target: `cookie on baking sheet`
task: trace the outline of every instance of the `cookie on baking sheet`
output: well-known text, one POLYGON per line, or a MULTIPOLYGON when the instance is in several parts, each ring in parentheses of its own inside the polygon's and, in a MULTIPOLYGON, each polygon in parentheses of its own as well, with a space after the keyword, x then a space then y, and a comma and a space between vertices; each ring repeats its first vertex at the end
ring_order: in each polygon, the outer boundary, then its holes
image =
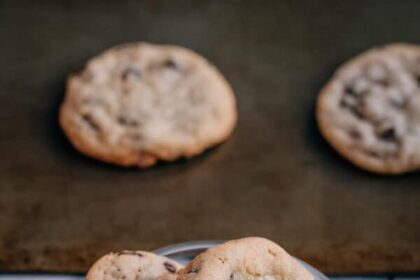
POLYGON ((317 104, 317 119, 321 132, 328 142, 343 156, 359 167, 372 172, 388 174, 397 174, 415 170, 420 168, 420 46, 405 44, 393 44, 372 49, 356 57, 340 67, 333 77, 321 91, 317 104))
MULTIPOLYGON (((99 259, 89 270, 86 277, 87 280, 152 280, 160 276, 168 274, 172 274, 176 275, 176 272, 183 267, 176 262, 165 257, 156 255, 152 253, 143 251, 130 251, 126 250, 121 252, 108 254, 99 259)), ((171 280, 171 278, 166 278, 167 280, 171 280)))
POLYGON ((194 259, 183 269, 178 274, 178 280, 207 280, 220 279, 231 280, 252 279, 275 280, 313 280, 314 278, 309 272, 284 250, 280 246, 264 238, 252 237, 229 241, 225 243, 209 249, 198 256, 194 259))
POLYGON ((69 77, 67 84, 66 95, 60 111, 60 123, 65 133, 75 147, 84 154, 106 162, 127 166, 136 166, 145 167, 153 165, 159 160, 172 161, 181 157, 191 157, 227 139, 233 131, 237 117, 235 98, 231 87, 219 71, 204 58, 190 50, 181 47, 166 45, 156 45, 145 43, 134 43, 118 46, 110 49, 90 60, 82 71, 69 77))

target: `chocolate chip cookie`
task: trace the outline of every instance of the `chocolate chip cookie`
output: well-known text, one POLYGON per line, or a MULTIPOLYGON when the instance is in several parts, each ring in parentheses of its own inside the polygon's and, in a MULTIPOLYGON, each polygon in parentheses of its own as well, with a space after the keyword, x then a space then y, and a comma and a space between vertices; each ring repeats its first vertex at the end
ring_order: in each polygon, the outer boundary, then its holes
POLYGON ((181 47, 166 45, 154 45, 146 43, 135 43, 114 47, 90 60, 81 71, 70 76, 67 83, 66 95, 60 111, 60 124, 73 145, 84 154, 103 161, 120 165, 147 167, 153 165, 159 160, 172 161, 182 157, 188 158, 201 153, 206 149, 222 142, 230 136, 236 123, 237 115, 234 94, 229 84, 216 68, 205 59, 192 51, 181 47))
POLYGON ((264 280, 313 280, 314 278, 311 274, 283 249, 275 243, 263 238, 250 237, 241 239, 229 241, 220 245, 209 249, 192 260, 184 269, 180 270, 177 280, 212 280, 216 279, 237 280, 247 279, 264 280))
POLYGON ((166 275, 171 274, 176 275, 176 273, 182 266, 176 262, 167 258, 143 251, 130 251, 126 250, 121 252, 108 254, 99 259, 89 270, 86 277, 87 280, 153 280, 160 276, 165 275, 166 279, 175 279, 166 275))
POLYGON ((333 77, 321 91, 317 105, 317 119, 322 134, 333 147, 343 156, 359 167, 372 172, 388 174, 397 174, 415 170, 420 168, 420 46, 405 44, 392 44, 382 47, 375 48, 362 54, 340 67, 333 77))

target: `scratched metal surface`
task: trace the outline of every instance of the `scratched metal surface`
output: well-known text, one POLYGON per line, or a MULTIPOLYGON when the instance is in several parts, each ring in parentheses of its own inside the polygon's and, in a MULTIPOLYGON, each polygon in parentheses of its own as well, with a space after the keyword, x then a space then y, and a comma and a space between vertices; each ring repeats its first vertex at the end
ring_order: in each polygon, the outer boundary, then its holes
POLYGON ((152 249, 181 241, 208 239, 227 239, 250 235, 266 236, 281 244, 293 254, 327 273, 407 272, 420 271, 420 173, 389 178, 371 175, 358 170, 336 155, 322 139, 316 127, 313 112, 317 92, 339 64, 369 47, 395 41, 419 43, 420 1, 316 1, 203 1, 81 1, 2 1, 0 5, 0 105, 0 270, 84 272, 95 258, 108 251, 130 248, 152 249), (66 74, 82 66, 86 59, 115 44, 140 40, 181 45, 191 48, 208 57, 227 77, 237 94, 240 118, 236 132, 231 140, 193 160, 161 165, 146 171, 112 167, 86 158, 71 148, 57 125, 57 108, 63 98, 66 74))

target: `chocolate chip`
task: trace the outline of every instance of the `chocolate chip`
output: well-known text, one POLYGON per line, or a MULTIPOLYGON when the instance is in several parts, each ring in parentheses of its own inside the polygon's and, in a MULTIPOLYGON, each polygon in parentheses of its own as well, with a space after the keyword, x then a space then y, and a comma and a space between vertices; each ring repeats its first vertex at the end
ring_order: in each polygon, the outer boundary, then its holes
POLYGON ((354 129, 351 129, 348 133, 351 138, 356 139, 361 139, 362 136, 360 132, 354 129))
POLYGON ((98 124, 93 120, 92 116, 88 114, 83 114, 85 115, 82 115, 83 120, 94 130, 100 130, 100 128, 98 124))
POLYGON ((176 271, 176 267, 172 264, 168 262, 167 262, 163 263, 163 264, 167 271, 171 273, 175 273, 176 271))
POLYGON ((368 155, 372 157, 379 158, 381 158, 381 155, 378 153, 374 151, 367 150, 363 151, 368 155))
POLYGON ((169 59, 165 61, 164 64, 165 67, 176 70, 180 68, 179 67, 176 63, 176 62, 171 59, 169 59))
POLYGON ((354 102, 352 102, 352 99, 346 98, 342 98, 340 101, 339 105, 343 108, 345 108, 352 109, 350 108, 354 107, 354 102))
POLYGON ((119 116, 117 120, 119 124, 120 123, 122 125, 134 127, 134 126, 138 126, 138 122, 136 120, 130 119, 124 116, 119 116))
POLYGON ((128 67, 123 71, 121 75, 121 79, 125 81, 131 77, 134 78, 139 78, 141 74, 140 70, 137 69, 132 67, 128 67))
POLYGON ((139 252, 135 251, 128 250, 124 250, 122 251, 117 253, 117 256, 124 255, 132 255, 140 257, 143 257, 143 254, 139 252))
POLYGON ((232 273, 229 278, 231 280, 235 279, 234 278, 234 274, 232 273))
POLYGON ((387 79, 381 79, 383 80, 379 80, 378 83, 384 87, 389 87, 390 85, 390 81, 387 79))
POLYGON ((339 104, 340 106, 340 107, 349 109, 350 111, 353 107, 354 109, 360 102, 361 101, 353 96, 349 95, 344 95, 341 99, 339 104))
POLYGON ((420 76, 417 76, 416 80, 417 80, 418 85, 420 86, 420 76))
POLYGON ((344 89, 344 93, 350 95, 354 95, 357 93, 354 91, 354 87, 351 83, 351 85, 346 85, 344 89))
POLYGON ((385 141, 389 141, 394 142, 396 139, 396 133, 394 128, 392 127, 391 127, 384 130, 379 133, 378 134, 378 135, 381 139, 385 141))
POLYGON ((365 118, 360 110, 361 109, 359 109, 356 107, 351 107, 349 108, 352 113, 358 118, 362 120, 365 119, 365 118))

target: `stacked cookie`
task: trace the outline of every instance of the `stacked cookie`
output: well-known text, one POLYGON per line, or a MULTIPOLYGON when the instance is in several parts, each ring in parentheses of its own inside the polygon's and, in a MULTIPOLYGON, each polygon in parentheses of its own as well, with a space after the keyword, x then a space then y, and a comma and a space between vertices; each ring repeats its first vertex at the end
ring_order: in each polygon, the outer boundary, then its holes
POLYGON ((164 280, 215 280, 219 279, 230 280, 314 280, 313 276, 281 247, 265 238, 250 237, 230 241, 207 250, 196 257, 184 268, 179 264, 164 257, 141 251, 125 251, 115 254, 108 254, 97 261, 90 269, 87 275, 86 280, 164 280))

